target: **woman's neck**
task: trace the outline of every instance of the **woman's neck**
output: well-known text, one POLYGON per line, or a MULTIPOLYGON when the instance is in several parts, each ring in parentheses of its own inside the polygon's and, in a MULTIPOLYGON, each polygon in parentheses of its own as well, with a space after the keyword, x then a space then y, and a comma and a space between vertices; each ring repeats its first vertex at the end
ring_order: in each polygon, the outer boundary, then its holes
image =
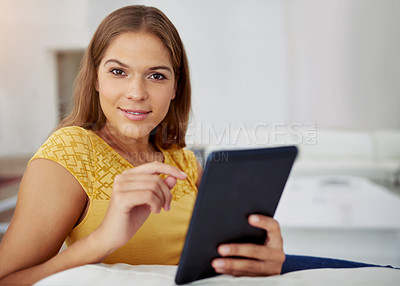
POLYGON ((149 140, 149 136, 144 138, 134 139, 118 135, 118 131, 111 130, 107 125, 100 129, 97 133, 100 137, 118 153, 134 166, 155 161, 164 161, 163 155, 149 140))

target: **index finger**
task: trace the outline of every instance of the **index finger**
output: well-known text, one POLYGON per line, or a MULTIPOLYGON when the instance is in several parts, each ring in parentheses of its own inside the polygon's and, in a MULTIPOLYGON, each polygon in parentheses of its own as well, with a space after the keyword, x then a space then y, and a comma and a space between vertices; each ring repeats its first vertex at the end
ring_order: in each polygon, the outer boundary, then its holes
POLYGON ((162 174, 169 175, 182 180, 186 179, 187 175, 176 167, 163 163, 157 161, 149 163, 145 164, 144 164, 134 168, 124 171, 124 173, 139 174, 137 173, 146 174, 162 174))

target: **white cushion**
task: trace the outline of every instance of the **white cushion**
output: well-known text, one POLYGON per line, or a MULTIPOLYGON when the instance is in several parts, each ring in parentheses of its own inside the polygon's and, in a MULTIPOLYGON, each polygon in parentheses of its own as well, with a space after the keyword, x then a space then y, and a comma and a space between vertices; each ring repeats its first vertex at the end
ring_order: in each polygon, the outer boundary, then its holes
MULTIPOLYGON (((374 285, 397 286, 400 279, 400 271, 394 269, 370 267, 368 268, 338 269, 318 269, 292 272, 286 274, 267 277, 235 277, 224 275, 197 281, 189 285, 200 285, 227 286, 238 285, 242 286, 251 285, 268 285, 272 286, 283 285, 323 285, 327 286, 346 285, 354 285, 365 286, 374 285)), ((58 273, 39 281, 36 285, 94 285, 98 286, 107 285, 115 285, 122 286, 126 285, 167 286, 175 285, 174 280, 177 267, 156 265, 133 266, 125 264, 118 264, 112 265, 98 264, 96 265, 87 265, 75 268, 58 273)))
POLYGON ((315 144, 303 144, 299 145, 300 149, 300 157, 304 158, 317 160, 322 159, 344 160, 361 159, 373 159, 373 155, 374 151, 372 135, 368 132, 352 131, 318 130, 316 142, 315 144))
POLYGON ((382 181, 391 177, 398 169, 399 165, 396 163, 392 163, 388 162, 379 164, 373 161, 367 160, 325 160, 319 159, 321 160, 301 160, 295 161, 292 172, 292 176, 300 176, 311 175, 315 176, 322 175, 343 175, 363 177, 378 181, 382 181))
POLYGON ((378 131, 373 134, 376 146, 376 157, 378 160, 389 159, 396 159, 400 161, 400 130, 387 130, 383 131, 378 131))

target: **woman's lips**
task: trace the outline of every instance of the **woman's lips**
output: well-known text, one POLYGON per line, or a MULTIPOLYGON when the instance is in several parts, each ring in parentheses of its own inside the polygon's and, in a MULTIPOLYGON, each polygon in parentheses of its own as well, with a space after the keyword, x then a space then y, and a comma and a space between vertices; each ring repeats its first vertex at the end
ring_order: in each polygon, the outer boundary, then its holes
POLYGON ((123 112, 124 116, 130 120, 137 121, 143 120, 147 118, 147 116, 152 112, 150 111, 142 110, 138 110, 124 109, 120 108, 121 111, 123 112))

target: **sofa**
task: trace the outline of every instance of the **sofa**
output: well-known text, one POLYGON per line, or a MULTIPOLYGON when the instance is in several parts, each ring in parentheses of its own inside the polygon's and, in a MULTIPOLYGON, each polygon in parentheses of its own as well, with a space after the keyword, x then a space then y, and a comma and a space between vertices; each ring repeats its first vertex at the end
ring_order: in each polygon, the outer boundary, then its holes
POLYGON ((326 130, 318 130, 315 144, 299 144, 299 156, 293 167, 292 176, 341 175, 363 177, 388 188, 395 191, 400 192, 400 130, 358 131, 326 130))

